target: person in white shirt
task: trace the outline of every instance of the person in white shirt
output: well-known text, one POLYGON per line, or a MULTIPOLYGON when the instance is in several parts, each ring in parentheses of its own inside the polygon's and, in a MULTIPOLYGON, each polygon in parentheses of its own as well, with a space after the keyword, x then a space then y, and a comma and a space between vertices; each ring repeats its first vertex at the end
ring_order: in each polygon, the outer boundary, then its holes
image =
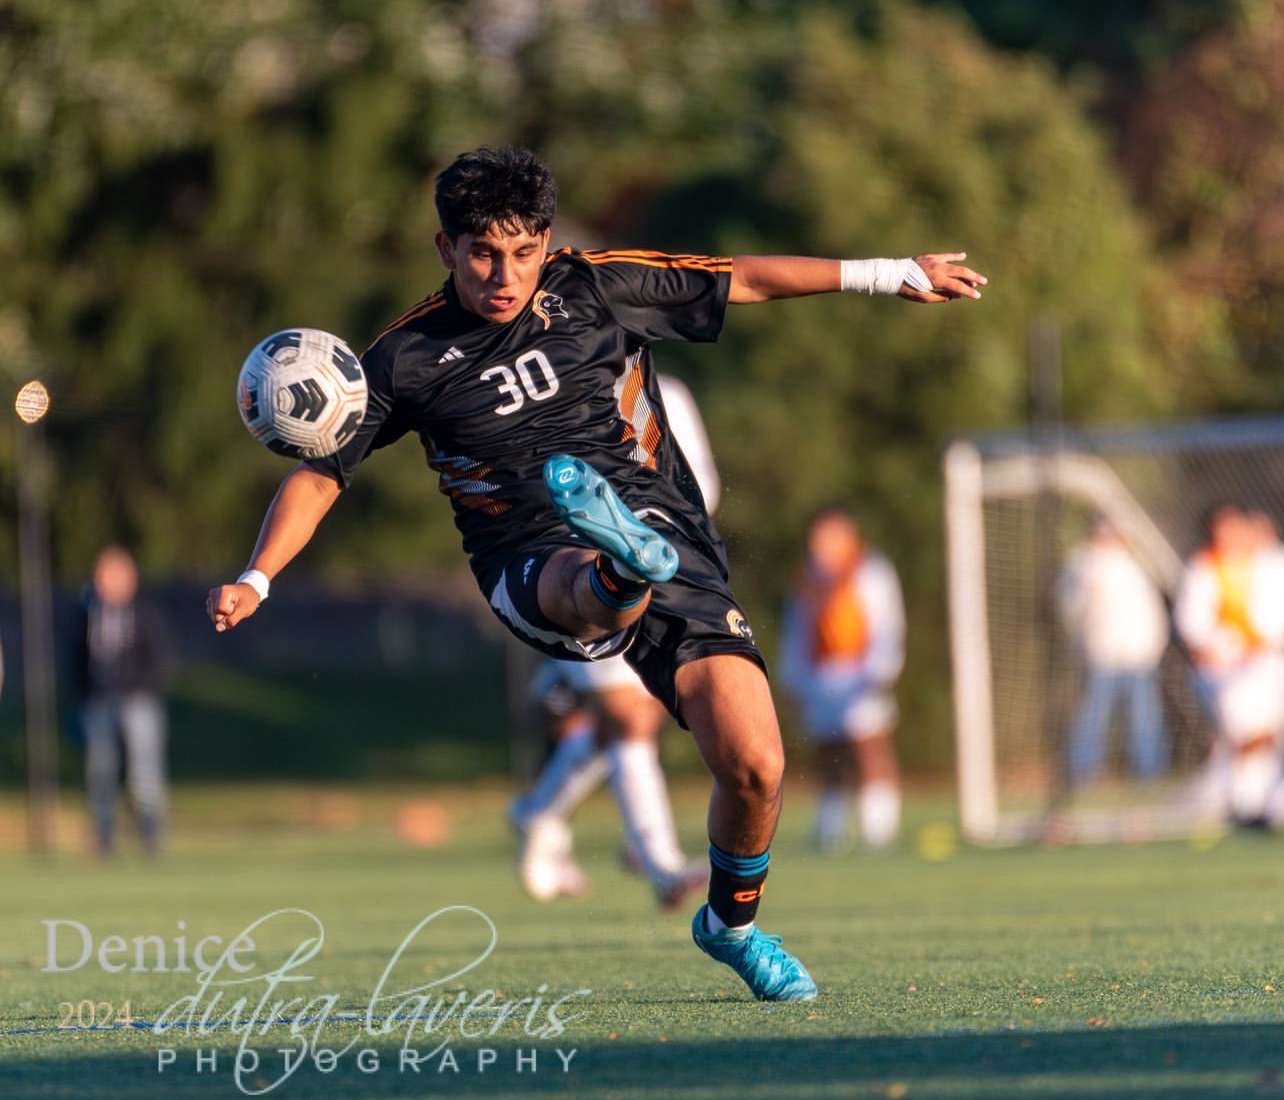
POLYGON ((1067 750, 1068 777, 1073 786, 1097 775, 1105 755, 1108 730, 1119 701, 1126 702, 1129 720, 1128 757, 1133 774, 1141 778, 1154 778, 1167 770, 1170 757, 1156 672, 1170 638, 1167 613, 1156 586, 1109 522, 1098 518, 1087 541, 1073 551, 1058 585, 1062 613, 1078 644, 1086 672, 1083 696, 1069 735, 1067 750))
POLYGON ((1176 625, 1193 658, 1200 693, 1214 720, 1219 737, 1213 748, 1209 773, 1212 796, 1233 822, 1247 825, 1284 824, 1280 791, 1281 742, 1284 738, 1284 556, 1273 523, 1261 513, 1248 514, 1235 505, 1221 505, 1211 513, 1207 545, 1189 560, 1176 604, 1176 625))
POLYGON ((816 515, 809 526, 803 580, 783 612, 779 680, 799 706, 803 723, 815 746, 819 791, 814 836, 821 849, 834 850, 844 841, 851 790, 857 787, 861 836, 870 847, 883 847, 894 841, 899 829, 901 800, 899 770, 891 738, 899 716, 893 689, 904 665, 905 617, 899 580, 891 562, 865 543, 856 519, 844 509, 830 506, 816 515))
MULTIPOLYGON (((703 861, 689 861, 679 845, 668 793, 659 759, 659 736, 667 719, 664 707, 647 690, 621 654, 598 662, 548 661, 535 673, 530 696, 544 709, 557 738, 556 747, 530 790, 512 802, 508 816, 522 838, 518 864, 519 877, 529 896, 542 901, 583 894, 588 890, 588 879, 574 858, 569 818, 581 802, 608 778, 625 827, 625 861, 648 879, 662 908, 672 909, 708 881, 708 865, 703 861)), ((710 516, 715 511, 722 488, 705 428, 689 388, 675 377, 660 374, 658 380, 669 426, 694 476, 710 516)))

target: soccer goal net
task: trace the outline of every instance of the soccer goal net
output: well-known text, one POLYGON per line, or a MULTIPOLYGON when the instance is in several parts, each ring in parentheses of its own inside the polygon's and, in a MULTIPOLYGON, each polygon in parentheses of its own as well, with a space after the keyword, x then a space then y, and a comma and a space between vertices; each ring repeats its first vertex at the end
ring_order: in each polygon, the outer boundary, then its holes
POLYGON ((1059 600, 1069 565, 1094 528, 1106 523, 1170 611, 1185 560, 1200 544, 1205 513, 1226 501, 1284 520, 1284 418, 1252 418, 1152 427, 1080 431, 1061 429, 1036 441, 1025 432, 955 442, 945 457, 949 597, 960 811, 964 832, 973 842, 999 844, 1041 839, 1108 841, 1187 833, 1198 820, 1193 797, 1210 749, 1212 732, 1197 696, 1188 656, 1172 630, 1153 670, 1152 685, 1158 689, 1165 764, 1162 777, 1134 778, 1127 750, 1126 704, 1114 708, 1104 764, 1088 782, 1072 775, 1070 738, 1078 736, 1089 674, 1083 648, 1059 600))

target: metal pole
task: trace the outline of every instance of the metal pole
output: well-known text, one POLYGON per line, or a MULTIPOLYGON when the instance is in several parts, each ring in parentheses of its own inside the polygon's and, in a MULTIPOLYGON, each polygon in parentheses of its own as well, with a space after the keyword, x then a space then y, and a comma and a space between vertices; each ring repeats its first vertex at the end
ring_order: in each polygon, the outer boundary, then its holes
POLYGON ((50 467, 41 422, 17 425, 17 475, 19 506, 19 558, 21 598, 23 674, 28 784, 28 839, 31 852, 44 855, 54 847, 58 786, 58 759, 54 633, 48 514, 50 467))

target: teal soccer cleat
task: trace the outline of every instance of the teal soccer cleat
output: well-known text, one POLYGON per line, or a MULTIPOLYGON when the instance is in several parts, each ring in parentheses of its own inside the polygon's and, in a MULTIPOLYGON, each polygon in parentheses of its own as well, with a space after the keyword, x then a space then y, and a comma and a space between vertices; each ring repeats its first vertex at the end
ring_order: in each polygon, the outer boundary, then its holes
POLYGON ((544 480, 555 508, 570 527, 593 545, 648 582, 658 583, 670 580, 678 570, 678 554, 670 543, 636 517, 618 496, 604 477, 582 459, 560 453, 549 458, 544 465, 544 480))
POLYGON ((763 933, 754 926, 741 932, 728 929, 715 933, 706 932, 705 916, 707 903, 696 912, 692 925, 692 937, 696 945, 712 958, 729 966, 744 980, 756 998, 765 1001, 807 1001, 817 998, 817 986, 802 963, 782 947, 780 937, 763 933))

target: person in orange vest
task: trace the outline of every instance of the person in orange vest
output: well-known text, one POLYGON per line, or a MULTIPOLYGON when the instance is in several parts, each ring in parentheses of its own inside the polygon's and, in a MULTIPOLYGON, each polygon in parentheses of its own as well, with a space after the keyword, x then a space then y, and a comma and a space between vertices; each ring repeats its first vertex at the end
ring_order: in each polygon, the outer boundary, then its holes
POLYGON ((894 841, 899 829, 901 804, 899 770, 892 739, 899 715, 893 689, 904 665, 905 621, 900 583, 892 564, 864 541, 857 520, 842 507, 826 507, 809 523, 803 579, 786 607, 781 628, 780 681, 798 705, 805 728, 815 744, 815 764, 820 787, 815 820, 815 840, 822 849, 833 850, 844 842, 851 793, 856 789, 862 840, 871 847, 883 847, 894 841))
POLYGON ((1212 805, 1236 824, 1256 826, 1284 824, 1281 802, 1281 746, 1284 735, 1284 555, 1273 525, 1260 513, 1251 514, 1231 503, 1213 508, 1207 526, 1207 544, 1189 560, 1175 607, 1175 623, 1194 660, 1198 689, 1213 718, 1218 734, 1210 760, 1208 798, 1212 805))

